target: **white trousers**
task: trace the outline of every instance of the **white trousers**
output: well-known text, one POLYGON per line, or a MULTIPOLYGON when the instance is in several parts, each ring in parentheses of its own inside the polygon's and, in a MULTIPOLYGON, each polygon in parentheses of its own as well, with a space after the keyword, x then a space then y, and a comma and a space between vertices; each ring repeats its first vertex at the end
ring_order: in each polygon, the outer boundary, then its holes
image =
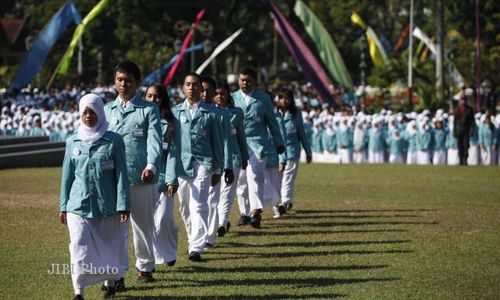
POLYGON ((155 264, 162 264, 176 260, 177 253, 178 233, 178 228, 174 219, 174 199, 168 196, 166 192, 158 193, 158 198, 155 209, 154 218, 153 248, 154 250, 155 264))
POLYGON ((407 158, 406 163, 410 165, 411 164, 417 164, 418 160, 418 158, 417 151, 408 151, 407 156, 407 158))
POLYGON ((217 208, 218 214, 218 226, 222 226, 226 227, 229 220, 231 210, 234 198, 236 193, 237 185, 239 180, 240 168, 238 167, 234 167, 233 172, 235 180, 230 184, 226 184, 224 180, 221 183, 221 187, 219 201, 217 208))
POLYGON ((384 151, 373 151, 369 150, 368 153, 368 162, 371 164, 380 164, 384 163, 384 151))
POLYGON ((178 189, 179 209, 180 213, 185 225, 188 239, 188 251, 202 253, 206 242, 206 238, 208 227, 208 195, 211 182, 211 173, 197 163, 195 163, 193 167, 194 173, 194 178, 184 177, 186 176, 179 177, 179 191, 178 189))
POLYGON ((342 164, 348 164, 352 163, 353 156, 353 152, 352 149, 348 149, 344 148, 343 149, 339 149, 339 162, 342 164))
POLYGON ((468 153, 467 165, 473 165, 475 166, 480 164, 480 159, 479 146, 477 145, 473 146, 472 144, 469 148, 468 153))
POLYGON ((293 197, 295 186, 295 184, 298 172, 298 161, 288 160, 284 171, 280 173, 281 191, 281 203, 285 204, 288 203, 293 203, 293 197))
POLYGON ((401 164, 403 162, 403 158, 401 153, 397 153, 397 154, 390 153, 389 156, 389 163, 392 164, 401 164))
POLYGON ((447 165, 459 165, 459 160, 458 149, 454 149, 450 148, 447 151, 447 165))
POLYGON ((122 244, 120 230, 120 218, 118 215, 101 218, 84 218, 78 215, 68 212, 67 215, 67 224, 69 232, 70 241, 69 245, 72 283, 76 294, 80 294, 85 287, 93 284, 107 280, 117 280, 123 276, 125 270, 120 267, 120 257, 115 254, 120 251, 122 244))
POLYGON ((250 213, 254 210, 264 208, 262 203, 264 196, 264 183, 265 177, 266 163, 265 159, 261 159, 257 158, 253 151, 249 150, 249 156, 248 165, 246 174, 248 187, 248 197, 250 209, 250 213))
POLYGON ((217 208, 220 200, 221 181, 224 181, 224 176, 222 176, 218 184, 214 186, 210 186, 209 190, 208 201, 209 206, 208 221, 208 226, 207 233, 206 242, 214 246, 216 240, 217 232, 219 221, 219 217, 217 208))
MULTIPOLYGON (((146 185, 139 185, 130 187, 131 220, 133 236, 133 241, 136 259, 136 268, 141 271, 150 272, 155 268, 155 259, 153 247, 154 217, 155 210, 157 199, 156 184, 148 184, 146 185)), ((127 238, 128 242, 128 223, 126 229, 122 226, 122 230, 123 238, 127 238)), ((127 248, 123 248, 122 253, 126 253, 128 267, 128 253, 127 248)), ((126 262, 124 258, 122 262, 126 262)))
POLYGON ((363 163, 365 163, 367 160, 367 156, 366 151, 355 151, 353 154, 353 159, 354 163, 358 164, 363 163))
POLYGON ((480 150, 481 157, 481 161, 483 165, 494 165, 495 163, 496 152, 493 148, 492 146, 487 146, 483 149, 485 150, 480 150))
POLYGON ((237 194, 237 198, 240 214, 241 215, 249 216, 250 214, 250 206, 248 198, 248 190, 247 175, 247 171, 245 170, 241 170, 239 176, 238 175, 236 194, 237 194))
POLYGON ((436 150, 438 151, 434 151, 433 156, 433 164, 436 165, 445 165, 446 163, 446 150, 436 150))
POLYGON ((281 173, 278 172, 277 167, 273 167, 269 168, 266 168, 265 172, 264 189, 264 195, 263 208, 269 208, 274 206, 278 206, 280 202, 280 193, 281 173))
POLYGON ((429 152, 430 151, 424 150, 426 151, 419 150, 417 153, 417 164, 420 165, 429 165, 431 162, 431 156, 429 152))

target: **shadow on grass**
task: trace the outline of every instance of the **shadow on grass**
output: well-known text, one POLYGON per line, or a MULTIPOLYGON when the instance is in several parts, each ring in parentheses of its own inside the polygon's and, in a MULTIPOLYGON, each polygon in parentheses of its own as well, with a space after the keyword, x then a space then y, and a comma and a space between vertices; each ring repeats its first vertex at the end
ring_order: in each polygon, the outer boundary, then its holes
POLYGON ((318 256, 343 255, 362 255, 385 254, 405 254, 414 253, 414 250, 402 249, 395 249, 393 250, 345 250, 323 251, 310 251, 288 252, 268 252, 264 253, 248 252, 235 252, 227 251, 229 252, 208 253, 205 257, 206 261, 213 261, 222 259, 218 255, 234 255, 234 257, 224 257, 225 260, 235 259, 252 258, 290 258, 295 257, 318 256))
POLYGON ((164 295, 160 296, 126 296, 118 298, 127 300, 134 299, 154 300, 175 299, 238 299, 312 299, 331 299, 347 297, 347 294, 329 293, 308 293, 304 294, 280 294, 258 295, 246 295, 242 294, 223 296, 225 295, 207 295, 202 297, 200 296, 184 296, 180 297, 164 295))
POLYGON ((283 266, 261 267, 242 267, 228 268, 224 267, 220 268, 216 267, 210 267, 198 266, 190 268, 179 268, 176 272, 188 274, 195 273, 212 273, 216 272, 233 273, 260 272, 264 273, 297 272, 324 271, 350 271, 365 270, 380 269, 388 267, 388 265, 347 265, 345 266, 335 266, 331 267, 325 266, 283 266))
POLYGON ((288 228, 307 227, 326 227, 347 226, 356 226, 379 225, 435 225, 440 223, 436 221, 424 222, 398 221, 385 221, 381 222, 375 221, 365 221, 363 222, 319 222, 315 223, 309 222, 310 223, 292 224, 272 224, 273 227, 284 227, 288 228))
POLYGON ((301 209, 299 210, 293 210, 295 213, 300 214, 305 214, 326 213, 359 213, 380 212, 430 212, 437 211, 437 209, 371 209, 349 210, 332 210, 310 209, 301 209))
POLYGON ((279 247, 314 247, 337 246, 349 246, 383 244, 396 244, 409 243, 413 241, 409 240, 381 240, 379 241, 330 241, 308 242, 288 242, 278 243, 256 244, 251 244, 232 242, 227 242, 217 247, 220 248, 234 248, 247 247, 256 248, 279 247))
POLYGON ((244 236, 263 236, 267 235, 278 236, 301 235, 327 234, 350 233, 376 233, 399 232, 407 232, 410 230, 404 229, 380 229, 368 230, 370 229, 362 230, 325 230, 321 231, 317 230, 292 231, 286 230, 288 231, 271 231, 264 226, 261 228, 266 230, 264 231, 256 231, 258 230, 250 231, 233 231, 227 235, 244 236))
POLYGON ((272 220, 278 222, 285 220, 304 219, 326 219, 330 218, 347 219, 353 219, 386 218, 415 218, 424 217, 421 215, 413 215, 415 214, 409 215, 396 214, 386 215, 349 215, 327 214, 315 215, 317 214, 307 214, 303 215, 299 214, 288 214, 283 218, 277 220, 272 220))

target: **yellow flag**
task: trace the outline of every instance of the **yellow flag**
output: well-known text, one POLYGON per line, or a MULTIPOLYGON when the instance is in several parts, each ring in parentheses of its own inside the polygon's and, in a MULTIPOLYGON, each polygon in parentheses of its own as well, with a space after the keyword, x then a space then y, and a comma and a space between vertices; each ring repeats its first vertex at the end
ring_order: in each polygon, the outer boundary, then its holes
POLYGON ((366 30, 367 26, 361 18, 356 12, 353 12, 351 16, 351 21, 359 26, 363 29, 366 30))
POLYGON ((71 41, 69 46, 60 63, 60 67, 58 73, 62 75, 66 75, 74 52, 75 47, 77 46, 78 42, 82 35, 88 23, 98 15, 108 4, 109 0, 101 0, 86 16, 82 21, 82 23, 78 25, 74 33, 71 41))
POLYGON ((366 30, 366 35, 369 48, 369 52, 373 63, 378 66, 383 66, 387 60, 387 56, 380 41, 375 33, 372 28, 367 25, 355 11, 351 16, 351 21, 362 28, 362 29, 366 30))

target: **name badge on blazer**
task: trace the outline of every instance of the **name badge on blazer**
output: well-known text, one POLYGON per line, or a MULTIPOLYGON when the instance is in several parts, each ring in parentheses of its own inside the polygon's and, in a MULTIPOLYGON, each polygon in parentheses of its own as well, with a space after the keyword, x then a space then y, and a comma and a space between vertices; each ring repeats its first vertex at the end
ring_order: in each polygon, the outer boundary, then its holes
POLYGON ((144 135, 143 129, 137 125, 136 126, 133 131, 133 136, 136 137, 143 137, 144 135))
POLYGON ((180 118, 180 122, 183 123, 187 123, 187 119, 183 114, 180 118))
POLYGON ((163 150, 168 150, 169 148, 169 143, 167 143, 163 142, 162 145, 163 150))
POLYGON ((118 125, 119 123, 119 119, 117 117, 113 117, 111 121, 111 124, 114 125, 118 125))
POLYGON ((115 169, 115 165, 113 160, 105 160, 101 162, 101 168, 103 171, 107 170, 111 170, 115 169))
POLYGON ((232 128, 231 131, 231 135, 234 135, 232 136, 237 135, 237 131, 236 128, 232 128))

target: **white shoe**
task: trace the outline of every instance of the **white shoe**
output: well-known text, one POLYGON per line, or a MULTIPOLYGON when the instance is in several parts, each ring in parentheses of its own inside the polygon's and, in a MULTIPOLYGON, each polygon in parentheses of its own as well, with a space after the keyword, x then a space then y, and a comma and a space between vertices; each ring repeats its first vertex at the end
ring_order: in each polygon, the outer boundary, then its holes
POLYGON ((281 215, 279 211, 278 207, 274 206, 273 209, 273 219, 277 219, 281 217, 281 215))

